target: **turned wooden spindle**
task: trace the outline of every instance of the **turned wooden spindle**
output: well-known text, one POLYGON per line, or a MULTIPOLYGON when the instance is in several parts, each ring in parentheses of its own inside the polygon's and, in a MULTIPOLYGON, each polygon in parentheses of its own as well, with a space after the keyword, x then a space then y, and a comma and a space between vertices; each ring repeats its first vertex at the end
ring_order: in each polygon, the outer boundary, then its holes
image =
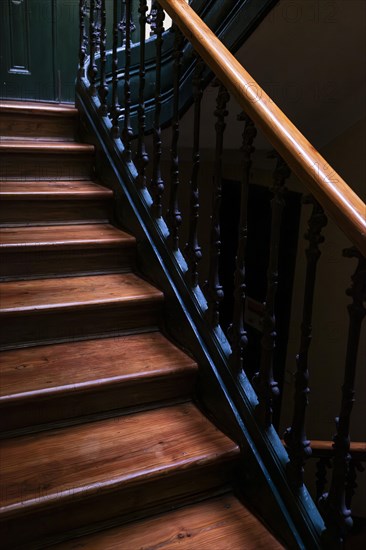
POLYGON ((208 308, 207 312, 209 321, 212 327, 217 327, 219 323, 219 317, 220 305, 224 297, 224 293, 219 276, 219 264, 221 248, 220 212, 222 185, 222 162, 224 135, 226 124, 225 120, 228 114, 227 108, 227 104, 230 98, 230 94, 224 86, 220 83, 216 104, 215 114, 216 118, 215 128, 216 134, 215 161, 215 171, 213 187, 213 200, 211 224, 209 273, 207 284, 207 294, 208 308))
POLYGON ((203 92, 203 81, 202 76, 204 65, 202 59, 198 57, 194 71, 193 82, 193 96, 194 104, 193 127, 193 142, 192 165, 192 172, 190 182, 190 202, 189 229, 188 240, 185 249, 188 266, 188 275, 190 283, 193 288, 197 287, 199 278, 198 266, 202 258, 202 252, 198 237, 198 228, 200 207, 198 177, 200 168, 200 137, 201 115, 201 107, 203 92))
POLYGON ((155 93, 155 108, 153 134, 153 162, 151 188, 153 199, 152 210, 155 217, 159 219, 162 215, 162 199, 165 186, 162 178, 161 171, 162 142, 161 139, 161 123, 160 119, 161 113, 161 104, 162 100, 161 93, 161 73, 162 67, 161 62, 163 39, 163 33, 164 29, 163 24, 165 15, 163 9, 156 3, 157 14, 156 19, 156 70, 155 93))

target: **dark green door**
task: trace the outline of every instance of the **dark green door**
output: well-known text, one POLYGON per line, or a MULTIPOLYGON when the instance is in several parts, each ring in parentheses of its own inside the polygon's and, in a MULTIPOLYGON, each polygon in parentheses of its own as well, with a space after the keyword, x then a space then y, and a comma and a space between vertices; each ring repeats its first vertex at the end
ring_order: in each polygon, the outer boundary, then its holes
POLYGON ((78 0, 0 0, 0 57, 1 97, 5 98, 59 101, 74 101, 74 86, 77 64, 78 38, 78 0))

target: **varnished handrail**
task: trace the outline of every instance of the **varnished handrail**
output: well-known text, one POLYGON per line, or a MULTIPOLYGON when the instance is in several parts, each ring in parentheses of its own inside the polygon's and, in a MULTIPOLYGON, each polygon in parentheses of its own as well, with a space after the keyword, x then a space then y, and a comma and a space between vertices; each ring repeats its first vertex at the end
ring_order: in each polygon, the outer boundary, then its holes
MULTIPOLYGON (((333 441, 327 440, 311 440, 310 443, 312 451, 312 458, 331 458, 334 454, 333 441)), ((360 462, 366 462, 366 443, 362 442, 350 442, 350 454, 353 459, 360 462)), ((286 446, 285 440, 281 440, 284 446, 286 446)))
MULTIPOLYGON (((314 457, 329 457, 334 454, 333 443, 332 441, 312 440, 311 443, 312 452, 314 457)), ((349 451, 353 459, 362 462, 366 462, 366 443, 362 442, 350 442, 350 449, 349 451)))
POLYGON ((285 115, 201 19, 184 0, 159 0, 162 6, 215 74, 234 96, 242 108, 255 122, 293 171, 306 186, 335 222, 359 250, 366 256, 366 205, 360 198, 334 170, 285 115))

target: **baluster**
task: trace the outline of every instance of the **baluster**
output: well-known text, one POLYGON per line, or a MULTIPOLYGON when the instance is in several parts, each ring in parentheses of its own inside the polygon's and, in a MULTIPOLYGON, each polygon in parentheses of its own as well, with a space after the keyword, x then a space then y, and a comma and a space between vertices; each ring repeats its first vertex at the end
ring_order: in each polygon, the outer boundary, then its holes
POLYGON ((79 3, 79 69, 78 73, 79 79, 85 78, 85 64, 87 52, 87 38, 85 28, 86 5, 87 0, 80 0, 79 3))
POLYGON ((131 43, 131 37, 132 33, 136 30, 136 27, 133 20, 131 3, 134 0, 122 0, 122 16, 120 21, 118 27, 121 32, 122 36, 122 45, 125 46, 127 42, 127 32, 129 32, 130 38, 131 43), (127 4, 130 4, 129 8, 127 4), (128 31, 126 30, 128 26, 128 31))
POLYGON ((89 46, 90 56, 88 70, 87 72, 90 85, 90 93, 93 97, 97 94, 96 83, 97 72, 97 68, 95 60, 97 43, 97 33, 95 17, 96 1, 94 0, 90 0, 90 8, 89 31, 89 46))
POLYGON ((118 21, 118 0, 113 0, 113 36, 112 59, 112 103, 111 107, 112 129, 112 135, 115 139, 119 138, 120 133, 118 120, 121 112, 118 96, 118 40, 119 36, 118 21))
POLYGON ((225 119, 228 114, 226 107, 230 97, 229 93, 224 86, 220 83, 216 104, 216 108, 214 113, 217 118, 215 126, 216 134, 215 159, 215 169, 212 212, 210 246, 210 253, 209 272, 207 284, 208 305, 208 309, 207 313, 209 321, 213 327, 217 327, 219 323, 219 312, 220 304, 224 296, 223 289, 219 279, 219 261, 221 249, 220 232, 220 214, 222 183, 222 161, 224 133, 226 126, 225 119))
POLYGON ((147 18, 147 21, 150 26, 150 36, 152 36, 156 34, 157 30, 157 20, 158 8, 158 4, 157 2, 153 0, 152 3, 150 12, 147 18))
POLYGON ((155 95, 155 110, 153 134, 153 172, 151 184, 151 188, 153 197, 153 203, 152 207, 155 216, 159 219, 162 215, 162 198, 164 190, 164 182, 161 176, 161 157, 162 153, 161 130, 160 122, 161 106, 161 58, 163 38, 163 24, 165 16, 164 12, 158 3, 156 6, 157 10, 156 23, 156 72, 155 95))
POLYGON ((245 349, 247 345, 247 334, 244 324, 244 319, 246 292, 246 274, 245 261, 247 241, 248 221, 248 200, 250 171, 252 164, 252 155, 255 150, 253 145, 257 132, 253 122, 249 117, 242 113, 237 119, 245 121, 244 131, 242 135, 243 139, 242 148, 243 156, 242 181, 238 245, 236 259, 236 267, 234 277, 234 302, 233 321, 229 328, 228 334, 232 349, 232 354, 230 360, 233 372, 241 372, 243 369, 243 358, 245 349))
POLYGON ((107 101, 108 89, 108 85, 106 79, 106 40, 107 36, 106 27, 106 9, 105 0, 101 0, 101 18, 100 41, 100 85, 98 89, 98 93, 101 104, 100 107, 100 114, 103 116, 107 116, 108 112, 107 101))
POLYGON ((309 389, 308 384, 309 379, 308 360, 308 354, 312 338, 312 316, 317 264, 321 254, 319 246, 325 239, 320 233, 327 223, 327 219, 322 208, 313 197, 306 197, 304 202, 313 204, 312 213, 308 223, 308 230, 305 236, 309 243, 306 253, 307 262, 303 306, 303 312, 301 328, 300 350, 296 358, 297 371, 295 377, 294 408, 292 424, 285 432, 284 437, 290 460, 288 467, 289 476, 296 486, 301 486, 303 482, 304 465, 307 458, 311 456, 310 442, 306 439, 305 420, 309 389))
POLYGON ((101 18, 102 4, 102 0, 95 0, 95 27, 96 41, 96 45, 95 54, 100 53, 101 45, 101 18))
POLYGON ((168 214, 167 218, 170 235, 170 240, 173 250, 177 251, 179 247, 179 230, 182 220, 178 202, 179 176, 178 139, 179 141, 179 99, 180 77, 184 39, 178 27, 175 27, 174 59, 173 90, 173 106, 172 129, 171 156, 171 183, 168 214))
POLYGON ((126 0, 126 11, 125 40, 125 53, 124 96, 124 125, 122 133, 122 137, 125 148, 124 153, 127 161, 131 161, 131 142, 133 135, 131 124, 131 91, 130 76, 131 54, 131 0, 126 0))
POLYGON ((188 272, 193 289, 198 285, 198 267, 199 263, 202 258, 202 252, 199 244, 198 237, 199 207, 200 209, 199 198, 198 176, 200 167, 200 132, 201 110, 201 104, 203 92, 203 84, 202 75, 205 63, 198 57, 196 64, 193 79, 194 118, 193 141, 192 170, 190 185, 190 216, 188 241, 185 248, 188 265, 188 272))
POLYGON ((323 495, 320 502, 320 506, 322 511, 327 529, 324 540, 335 540, 340 548, 348 531, 352 526, 351 510, 346 506, 346 485, 350 459, 350 443, 349 428, 355 393, 355 381, 357 357, 359 346, 361 327, 366 311, 364 304, 366 300, 366 260, 356 248, 351 248, 343 251, 344 256, 358 259, 358 264, 352 279, 352 286, 346 293, 353 299, 348 308, 350 321, 349 326, 342 397, 340 414, 336 421, 336 433, 333 439, 334 459, 334 465, 329 493, 323 495))
POLYGON ((145 102, 144 98, 146 78, 145 61, 145 39, 147 15, 146 16, 148 9, 146 0, 140 0, 139 11, 140 37, 140 55, 139 78, 139 90, 138 113, 138 138, 136 159, 136 163, 138 170, 138 183, 140 188, 146 188, 146 169, 149 159, 146 149, 145 142, 146 119, 145 110, 145 102))
POLYGON ((277 156, 277 164, 274 175, 273 197, 271 201, 271 209, 272 213, 271 228, 269 262, 267 274, 267 285, 266 300, 264 304, 263 333, 261 340, 261 349, 260 368, 253 378, 253 384, 258 394, 259 404, 257 408, 257 415, 261 422, 267 427, 272 424, 272 412, 273 400, 278 396, 279 392, 278 385, 273 376, 273 359, 276 341, 275 301, 278 284, 278 266, 281 222, 284 205, 285 181, 290 175, 290 170, 282 159, 276 153, 271 156, 277 156))
POLYGON ((327 470, 331 469, 332 465, 331 460, 328 458, 321 457, 316 464, 316 502, 318 502, 321 497, 326 489, 327 483, 327 470))

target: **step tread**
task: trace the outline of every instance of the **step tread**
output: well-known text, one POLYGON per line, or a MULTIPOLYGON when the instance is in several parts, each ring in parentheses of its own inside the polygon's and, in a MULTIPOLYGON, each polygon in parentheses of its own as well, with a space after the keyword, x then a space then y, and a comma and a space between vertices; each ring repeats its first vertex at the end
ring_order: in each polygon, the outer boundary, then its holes
POLYGON ((98 224, 60 225, 26 227, 16 227, 0 228, 0 250, 12 251, 18 249, 39 250, 73 248, 99 246, 112 246, 131 245, 135 243, 135 238, 121 230, 118 229, 109 224, 98 223, 98 224))
POLYGON ((137 549, 192 550, 277 550, 284 548, 253 514, 233 494, 227 494, 218 498, 214 498, 114 528, 59 544, 54 546, 53 550, 68 550, 86 548, 96 550, 133 550, 137 549))
POLYGON ((109 189, 91 181, 71 181, 22 181, 0 182, 0 200, 12 200, 16 199, 27 200, 65 200, 70 199, 105 198, 109 198, 113 196, 113 191, 109 189))
POLYGON ((50 395, 80 391, 87 391, 94 388, 100 389, 114 384, 131 383, 141 378, 148 379, 154 377, 170 376, 180 372, 196 370, 197 366, 193 359, 177 348, 159 332, 154 332, 107 339, 84 341, 8 351, 0 353, 0 404, 7 404, 50 395))
POLYGON ((187 403, 124 416, 6 440, 2 444, 1 455, 3 492, 2 496, 1 513, 6 515, 46 506, 88 496, 146 482, 151 479, 162 478, 171 473, 210 463, 216 463, 238 457, 239 447, 220 431, 191 403, 187 403))
POLYGON ((28 101, 24 102, 20 101, 10 101, 0 100, 0 113, 10 112, 11 113, 34 114, 50 115, 63 116, 61 117, 68 116, 75 117, 78 115, 78 111, 72 104, 61 104, 42 102, 34 102, 28 101))
POLYGON ((44 141, 12 140, 2 139, 0 142, 0 153, 89 153, 89 154, 94 152, 94 146, 90 144, 65 141, 44 141))
POLYGON ((133 273, 119 273, 119 274, 58 278, 0 283, 0 314, 11 314, 72 309, 80 307, 108 304, 117 305, 127 301, 162 301, 163 293, 133 273))

